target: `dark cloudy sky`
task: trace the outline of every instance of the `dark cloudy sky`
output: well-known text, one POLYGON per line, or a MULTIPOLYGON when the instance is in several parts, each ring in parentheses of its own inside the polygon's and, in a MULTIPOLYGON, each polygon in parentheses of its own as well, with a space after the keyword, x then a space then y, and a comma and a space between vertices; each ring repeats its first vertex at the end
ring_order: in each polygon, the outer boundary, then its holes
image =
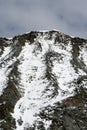
POLYGON ((0 0, 0 37, 2 36, 11 37, 15 35, 21 34, 26 32, 30 32, 32 30, 50 30, 55 29, 60 30, 65 33, 75 36, 79 36, 82 37, 87 38, 87 0, 0 0))

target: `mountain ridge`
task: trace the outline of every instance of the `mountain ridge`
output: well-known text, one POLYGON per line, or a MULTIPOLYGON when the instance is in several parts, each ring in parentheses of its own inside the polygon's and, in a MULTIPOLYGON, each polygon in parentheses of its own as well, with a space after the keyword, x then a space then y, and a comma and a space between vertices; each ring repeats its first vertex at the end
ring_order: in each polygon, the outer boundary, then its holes
POLYGON ((0 93, 0 126, 1 130, 47 130, 87 130, 87 114, 86 116, 87 108, 87 100, 86 102, 87 94, 87 54, 87 40, 80 38, 76 37, 74 38, 61 32, 55 30, 51 30, 53 31, 41 32, 33 31, 27 34, 19 35, 12 38, 14 39, 0 38, 0 70, 1 78, 0 82, 1 86, 0 93))

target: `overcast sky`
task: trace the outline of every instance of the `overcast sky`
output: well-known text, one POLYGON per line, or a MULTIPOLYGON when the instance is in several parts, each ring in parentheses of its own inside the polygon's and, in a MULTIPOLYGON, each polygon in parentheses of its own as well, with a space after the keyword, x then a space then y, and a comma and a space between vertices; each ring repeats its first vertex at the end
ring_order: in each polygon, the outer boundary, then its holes
POLYGON ((61 31, 67 34, 74 36, 78 36, 82 37, 87 38, 87 0, 0 0, 0 36, 12 37, 15 35, 21 34, 23 33, 32 31, 37 30, 49 30, 56 29, 61 31))

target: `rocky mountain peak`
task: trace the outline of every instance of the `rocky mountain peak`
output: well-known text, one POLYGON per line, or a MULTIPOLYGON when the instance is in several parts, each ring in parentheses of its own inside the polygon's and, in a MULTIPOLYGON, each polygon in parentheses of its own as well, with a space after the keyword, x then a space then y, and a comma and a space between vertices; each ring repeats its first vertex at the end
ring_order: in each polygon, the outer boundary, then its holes
POLYGON ((35 31, 25 34, 16 36, 10 39, 6 38, 0 38, 0 76, 1 74, 0 81, 0 130, 87 130, 87 71, 87 40, 82 38, 74 37, 69 36, 61 32, 56 30, 48 31, 35 32, 35 31))

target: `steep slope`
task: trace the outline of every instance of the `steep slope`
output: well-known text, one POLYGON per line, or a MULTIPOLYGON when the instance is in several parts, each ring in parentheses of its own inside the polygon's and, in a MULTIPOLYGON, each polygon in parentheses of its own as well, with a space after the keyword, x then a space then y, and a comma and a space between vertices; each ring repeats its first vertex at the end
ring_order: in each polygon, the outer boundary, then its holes
POLYGON ((87 90, 87 40, 78 38, 73 38, 58 31, 54 30, 47 32, 31 32, 27 34, 17 36, 12 39, 0 38, 0 76, 1 74, 0 83, 0 126, 1 130, 14 130, 12 129, 19 130, 87 130, 87 90))

